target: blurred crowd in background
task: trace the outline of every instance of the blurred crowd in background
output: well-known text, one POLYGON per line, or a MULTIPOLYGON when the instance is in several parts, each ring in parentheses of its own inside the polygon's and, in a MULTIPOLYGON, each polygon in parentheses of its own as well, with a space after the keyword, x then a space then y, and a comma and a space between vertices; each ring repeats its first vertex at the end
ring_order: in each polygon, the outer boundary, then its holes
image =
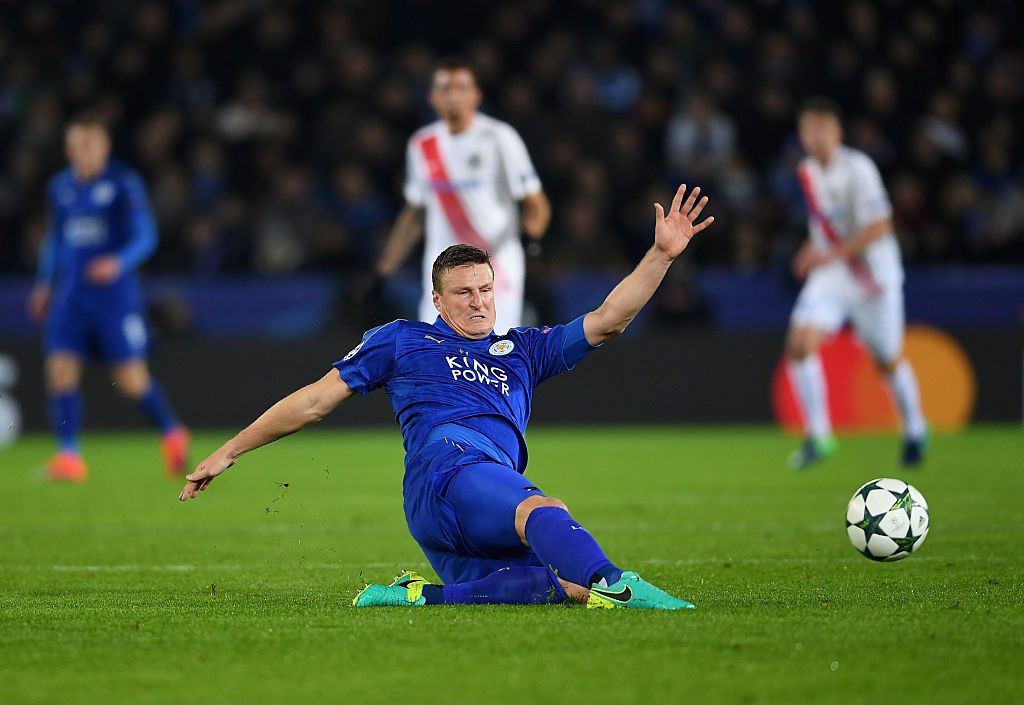
POLYGON ((212 276, 228 273, 282 274, 322 269, 353 275, 370 267, 401 204, 405 140, 433 117, 426 102, 433 63, 454 53, 472 62, 485 95, 484 111, 514 125, 523 135, 554 207, 554 220, 535 271, 623 267, 649 246, 653 200, 665 199, 679 181, 700 185, 712 196, 717 231, 692 253, 699 263, 751 270, 785 266, 805 231, 805 212, 793 169, 800 155, 794 127, 794 111, 808 94, 828 94, 843 107, 848 142, 874 157, 889 187, 905 258, 911 262, 1024 261, 1024 11, 1019 3, 945 0, 856 2, 670 0, 361 1, 177 0, 162 2, 37 0, 0 3, 0 273, 31 273, 46 223, 44 183, 63 163, 62 134, 66 117, 84 107, 99 110, 112 127, 116 155, 146 177, 162 243, 147 269, 212 276))

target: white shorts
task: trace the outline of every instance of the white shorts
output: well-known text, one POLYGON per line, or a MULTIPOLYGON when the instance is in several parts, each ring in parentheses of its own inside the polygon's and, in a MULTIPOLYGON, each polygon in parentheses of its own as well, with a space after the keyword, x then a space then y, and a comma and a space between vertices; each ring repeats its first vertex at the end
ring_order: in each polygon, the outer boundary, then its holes
POLYGON ((879 293, 872 294, 843 267, 828 266, 812 272, 800 293, 790 319, 790 326, 810 327, 832 334, 838 331, 846 321, 850 320, 856 332, 878 361, 885 362, 896 362, 902 354, 905 320, 902 285, 883 285, 879 293))
MULTIPOLYGON (((510 328, 522 326, 525 280, 525 257, 522 247, 517 244, 503 248, 498 255, 491 258, 495 274, 495 283, 494 294, 496 314, 495 333, 500 335, 506 333, 510 328)), ((423 289, 419 309, 419 317, 422 322, 434 323, 438 313, 433 304, 431 274, 433 259, 427 262, 425 257, 423 272, 423 289)))

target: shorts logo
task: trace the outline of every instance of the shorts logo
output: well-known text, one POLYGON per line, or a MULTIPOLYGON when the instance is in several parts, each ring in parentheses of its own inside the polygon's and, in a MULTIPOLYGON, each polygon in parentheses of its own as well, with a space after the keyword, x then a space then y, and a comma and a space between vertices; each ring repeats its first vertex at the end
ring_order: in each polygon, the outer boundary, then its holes
POLYGON ((343 357, 343 361, 348 361, 358 353, 365 343, 365 341, 359 342, 359 344, 343 357))
POLYGON ((108 204, 114 199, 116 192, 115 186, 110 181, 102 181, 93 188, 91 194, 92 201, 98 206, 104 206, 108 204))
POLYGON ((489 349, 489 353, 496 356, 503 356, 508 354, 514 350, 514 343, 509 340, 501 340, 491 345, 489 349))
POLYGON ((139 314, 130 314, 122 320, 122 329, 126 342, 133 351, 141 351, 146 347, 147 337, 145 323, 139 314))

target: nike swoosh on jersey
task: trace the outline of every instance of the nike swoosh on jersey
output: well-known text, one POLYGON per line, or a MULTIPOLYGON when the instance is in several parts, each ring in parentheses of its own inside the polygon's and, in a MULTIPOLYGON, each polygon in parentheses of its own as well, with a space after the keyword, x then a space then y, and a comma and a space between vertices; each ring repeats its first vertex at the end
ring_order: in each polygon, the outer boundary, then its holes
POLYGON ((424 338, 432 340, 439 344, 443 344, 444 340, 436 338, 431 335, 425 335, 424 338))

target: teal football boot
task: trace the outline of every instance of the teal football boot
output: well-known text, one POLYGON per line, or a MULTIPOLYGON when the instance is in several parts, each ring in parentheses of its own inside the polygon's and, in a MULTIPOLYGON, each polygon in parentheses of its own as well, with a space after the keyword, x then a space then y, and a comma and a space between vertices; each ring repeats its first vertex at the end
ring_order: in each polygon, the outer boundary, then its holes
POLYGON ((402 587, 407 587, 415 582, 426 583, 430 582, 420 574, 414 571, 403 570, 401 574, 395 578, 389 587, 393 587, 397 586, 402 587))
POLYGON ((830 437, 817 439, 807 438, 801 447, 792 453, 788 459, 788 466, 794 470, 803 470, 834 455, 838 447, 837 439, 830 437))
POLYGON ((930 442, 930 430, 927 426, 924 433, 918 438, 904 437, 901 459, 901 465, 905 468, 917 468, 921 466, 924 461, 930 442))
POLYGON ((360 607, 395 606, 403 607, 422 606, 427 603, 422 595, 423 586, 428 584, 427 580, 414 571, 403 571, 390 585, 371 584, 367 585, 358 592, 353 600, 353 606, 360 607))
POLYGON ((627 571, 622 573, 620 580, 608 587, 591 586, 587 603, 587 609, 604 608, 627 608, 665 610, 694 609, 695 605, 687 601, 676 598, 644 580, 636 572, 627 571))

